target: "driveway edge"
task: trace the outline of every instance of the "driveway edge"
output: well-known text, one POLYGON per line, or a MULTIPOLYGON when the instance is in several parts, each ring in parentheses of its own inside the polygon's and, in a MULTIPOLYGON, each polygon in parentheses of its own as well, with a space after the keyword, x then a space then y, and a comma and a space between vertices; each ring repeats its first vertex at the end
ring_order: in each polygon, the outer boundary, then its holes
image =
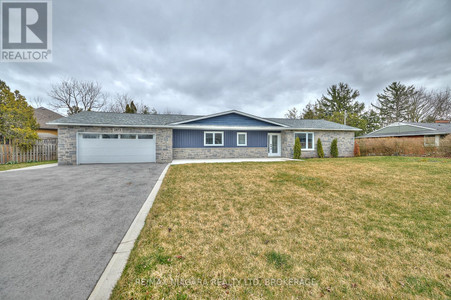
POLYGON ((156 183, 151 192, 138 213, 132 223, 106 267, 89 297, 88 300, 101 300, 108 299, 116 283, 121 276, 135 242, 145 224, 145 221, 150 210, 157 195, 170 164, 168 164, 163 171, 156 183))

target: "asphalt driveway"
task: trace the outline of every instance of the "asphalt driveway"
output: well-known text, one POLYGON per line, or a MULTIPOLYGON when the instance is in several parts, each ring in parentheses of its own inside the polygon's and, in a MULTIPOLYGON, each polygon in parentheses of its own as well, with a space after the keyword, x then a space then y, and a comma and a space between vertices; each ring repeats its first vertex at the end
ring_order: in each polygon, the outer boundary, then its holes
POLYGON ((89 295, 117 247, 166 165, 162 164, 116 164, 106 165, 60 166, 43 169, 12 172, 0 172, 0 299, 86 299, 89 295))

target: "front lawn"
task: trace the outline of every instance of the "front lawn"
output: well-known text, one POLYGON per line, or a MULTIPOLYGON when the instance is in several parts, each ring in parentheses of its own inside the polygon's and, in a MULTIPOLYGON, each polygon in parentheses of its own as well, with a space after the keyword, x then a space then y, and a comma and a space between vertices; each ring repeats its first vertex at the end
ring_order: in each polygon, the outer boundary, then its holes
POLYGON ((328 297, 363 299, 370 298, 451 298, 451 160, 441 159, 373 157, 345 159, 315 159, 298 162, 261 163, 201 164, 171 166, 123 274, 113 292, 112 299, 141 299, 145 298, 190 299, 210 298, 255 299, 265 298, 294 299, 328 297))
POLYGON ((32 162, 26 163, 8 164, 0 164, 0 171, 23 168, 28 167, 40 165, 47 164, 57 163, 57 160, 54 160, 50 161, 32 162))

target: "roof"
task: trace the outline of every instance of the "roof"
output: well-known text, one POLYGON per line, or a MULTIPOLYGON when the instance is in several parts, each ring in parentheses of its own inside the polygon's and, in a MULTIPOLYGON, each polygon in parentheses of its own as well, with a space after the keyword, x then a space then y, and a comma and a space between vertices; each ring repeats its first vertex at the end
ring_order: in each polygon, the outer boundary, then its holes
POLYGON ((256 127, 252 129, 277 129, 281 130, 292 129, 353 131, 360 131, 360 129, 336 123, 323 120, 296 120, 280 118, 263 118, 236 111, 230 111, 206 116, 196 115, 153 114, 129 114, 123 113, 93 112, 86 111, 66 117, 51 122, 52 125, 92 126, 129 127, 155 127, 178 128, 221 128, 226 129, 226 127, 234 128, 234 126, 220 126, 193 124, 188 123, 233 113, 256 119, 262 121, 267 122, 269 126, 261 127, 256 127))
POLYGON ((361 129, 341 124, 321 119, 297 119, 275 118, 266 118, 266 119, 283 124, 293 129, 312 129, 331 130, 352 131, 360 131, 361 129))
POLYGON ((52 122, 55 125, 73 125, 88 126, 92 125, 115 126, 124 126, 129 127, 133 126, 138 127, 166 127, 170 124, 199 117, 194 115, 159 114, 136 114, 122 113, 100 112, 83 111, 82 112, 58 119, 52 122))
POLYGON ((41 129, 57 129, 57 125, 49 125, 45 123, 47 123, 63 117, 63 116, 53 111, 43 107, 39 107, 39 108, 34 109, 34 115, 39 125, 40 130, 41 129))
POLYGON ((389 137, 415 136, 434 135, 440 135, 451 134, 451 124, 447 123, 428 123, 406 122, 398 122, 389 125, 366 135, 360 136, 356 138, 366 138, 389 137))

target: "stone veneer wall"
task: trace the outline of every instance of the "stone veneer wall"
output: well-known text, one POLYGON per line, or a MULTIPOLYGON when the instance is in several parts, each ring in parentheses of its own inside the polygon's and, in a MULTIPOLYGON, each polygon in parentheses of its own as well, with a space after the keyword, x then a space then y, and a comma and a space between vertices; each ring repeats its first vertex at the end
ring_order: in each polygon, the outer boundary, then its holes
POLYGON ((265 147, 235 147, 231 148, 219 147, 213 147, 209 148, 173 148, 173 159, 200 159, 204 158, 208 159, 219 158, 263 158, 268 157, 267 148, 265 147))
POLYGON ((155 134, 156 138, 156 163, 167 163, 172 161, 172 129, 162 128, 137 128, 105 127, 64 126, 58 126, 58 164, 63 165, 72 165, 77 163, 76 151, 77 137, 77 133, 81 132, 106 133, 142 133, 155 134))
POLYGON ((293 157, 294 138, 294 132, 314 132, 314 150, 302 150, 302 154, 301 157, 306 158, 317 157, 317 141, 319 137, 321 139, 325 157, 330 157, 330 147, 333 139, 337 138, 338 142, 339 157, 350 157, 354 156, 353 149, 354 151, 354 132, 340 131, 282 131, 282 157, 291 158, 293 157))

